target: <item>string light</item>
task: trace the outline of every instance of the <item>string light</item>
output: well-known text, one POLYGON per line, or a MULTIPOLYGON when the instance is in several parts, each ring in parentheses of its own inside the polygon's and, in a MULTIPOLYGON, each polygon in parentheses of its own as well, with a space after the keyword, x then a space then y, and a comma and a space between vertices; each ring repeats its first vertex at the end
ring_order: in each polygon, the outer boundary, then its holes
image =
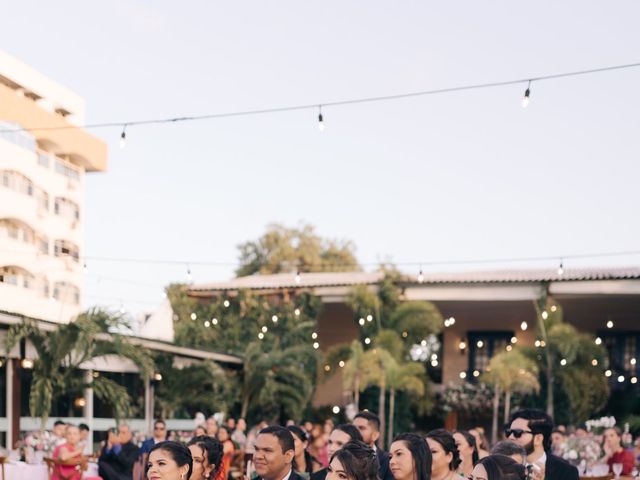
POLYGON ((259 331, 258 337, 260 340, 264 339, 264 333, 260 332, 259 331))
POLYGON ((611 377, 612 373, 612 371, 608 369, 608 370, 605 371, 605 376, 607 377, 611 377))
POLYGON ((474 370, 473 372, 473 376, 477 378, 478 376, 479 378, 480 372, 478 370, 474 370))
POLYGON ((506 347, 506 351, 509 352, 511 352, 513 348, 512 345, 507 345, 506 347))
POLYGON ((263 333, 267 333, 268 329, 268 327, 267 326, 263 326, 261 330, 262 330, 263 333))
POLYGON ((366 339, 365 337, 364 343, 368 345, 371 343, 371 340, 368 336, 366 339))
POLYGON ((613 328, 614 324, 613 321, 609 320, 608 322, 607 320, 606 327, 609 329, 613 328))
POLYGON ((625 377, 623 375, 619 375, 617 379, 619 383, 623 383, 625 381, 625 377))
POLYGON ((422 267, 421 266, 417 279, 418 283, 423 283, 424 281, 424 277, 422 269, 422 267))
POLYGON ((548 319, 548 313, 545 309, 541 314, 542 319, 544 320, 548 319))
POLYGON ((329 372, 331 369, 330 364, 329 366, 328 364, 324 366, 324 370, 327 372, 329 372))
POLYGON ((526 331, 528 327, 528 325, 526 321, 523 321, 520 326, 520 327, 522 331, 526 331))
POLYGON ((564 359, 561 359, 560 363, 562 366, 566 366, 567 364, 567 360, 563 358, 564 359))
POLYGON ((204 323, 205 328, 209 328, 211 325, 210 321, 206 320, 204 323))
POLYGON ((510 341, 511 341, 512 345, 513 344, 517 343, 518 340, 517 337, 513 336, 510 341))
POLYGON ((524 95, 522 99, 522 107, 525 108, 529 105, 530 97, 530 90, 531 80, 529 80, 524 95))
POLYGON ((636 365, 636 358, 631 358, 630 360, 630 364, 632 365, 636 365))
POLYGON ((364 318, 360 318, 359 321, 359 323, 362 327, 365 323, 365 319, 364 318))
POLYGON ((226 309, 227 308, 231 305, 230 304, 229 300, 225 300, 223 303, 223 305, 226 309))
POLYGON ((125 148, 126 144, 126 123, 123 127, 123 129, 120 136, 120 148, 123 149, 125 148))
POLYGON ((466 348, 466 342, 463 340, 459 342, 459 350, 464 351, 466 348))
MULTIPOLYGON (((528 92, 531 81, 542 81, 604 72, 625 69, 640 67, 640 62, 608 66, 583 70, 551 74, 532 77, 525 79, 517 79, 475 84, 471 84, 458 86, 381 96, 357 98, 322 103, 326 106, 336 106, 398 100, 414 97, 443 94, 471 90, 492 88, 520 84, 528 82, 528 92)), ((26 131, 36 131, 122 127, 137 125, 164 124, 205 120, 210 119, 285 112, 315 109, 321 107, 317 103, 301 105, 284 106, 272 108, 206 114, 200 115, 187 115, 176 117, 148 119, 144 120, 123 122, 108 122, 80 125, 69 125, 31 128, 25 127, 20 128, 0 129, 0 133, 10 133, 26 131)))
POLYGON ((192 321, 195 321, 197 319, 197 315, 194 311, 193 313, 191 313, 190 317, 192 321))
POLYGON ((466 376, 466 372, 462 371, 459 374, 460 379, 465 379, 467 375, 466 376))
POLYGON ((218 319, 214 317, 211 321, 211 322, 213 325, 217 325, 218 323, 218 319))
POLYGON ((637 376, 636 378, 635 376, 631 378, 630 381, 632 384, 636 384, 638 380, 637 381, 637 376))
POLYGON ((595 344, 598 345, 600 345, 602 343, 602 339, 599 337, 598 336, 595 340, 595 344))
POLYGON ((337 406, 333 406, 332 411, 336 415, 340 413, 340 407, 336 405, 337 406))
POLYGON ((557 311, 557 307, 556 305, 552 305, 550 309, 552 310, 550 311, 555 313, 557 311))
POLYGON ((342 368, 345 366, 345 363, 342 359, 339 363, 339 367, 342 368))
POLYGON ((535 347, 539 348, 541 345, 541 344, 540 340, 536 340, 534 343, 535 347))
POLYGON ((313 340, 314 339, 317 339, 318 335, 317 332, 313 332, 311 336, 313 340))
POLYGON ((563 261, 561 258, 560 263, 560 264, 557 270, 557 274, 560 276, 562 276, 564 272, 563 265, 563 261))
POLYGON ((316 349, 318 349, 320 345, 318 342, 314 342, 313 344, 313 348, 316 349))
POLYGON ((373 316, 371 315, 367 315, 366 320, 367 318, 368 323, 369 322, 373 321, 373 316))
POLYGON ((297 316, 299 316, 301 312, 300 313, 300 309, 296 308, 294 311, 294 315, 297 316))
POLYGON ((277 323, 278 321, 278 317, 277 315, 273 315, 272 317, 272 321, 273 323, 277 323))
POLYGON ((592 363, 591 361, 592 366, 597 366, 598 364, 598 360, 596 359, 592 359, 592 363))
POLYGON ((161 373, 157 372, 154 375, 154 380, 160 382, 158 381, 162 381, 163 378, 161 373))
POLYGON ((318 128, 320 132, 323 132, 325 130, 325 126, 323 117, 322 112, 322 107, 320 104, 318 107, 319 114, 318 112, 318 128))
POLYGON ((295 276, 294 280, 296 284, 300 284, 301 280, 301 275, 299 271, 297 271, 295 276))

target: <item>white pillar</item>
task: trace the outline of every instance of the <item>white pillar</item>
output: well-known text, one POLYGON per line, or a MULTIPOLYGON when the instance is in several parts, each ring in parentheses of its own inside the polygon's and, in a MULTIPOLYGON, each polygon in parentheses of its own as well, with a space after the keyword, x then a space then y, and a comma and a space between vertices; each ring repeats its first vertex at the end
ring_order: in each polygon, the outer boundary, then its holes
MULTIPOLYGON (((94 416, 93 409, 94 405, 93 401, 93 397, 94 397, 92 388, 85 388, 84 393, 84 398, 85 404, 83 408, 83 414, 85 421, 89 428, 89 440, 93 448, 93 432, 94 428, 93 421, 94 416)), ((85 373, 85 383, 90 385, 93 380, 93 370, 86 370, 85 373)))
POLYGON ((15 373, 13 367, 13 363, 11 360, 7 360, 5 369, 6 373, 5 383, 6 381, 6 401, 5 399, 6 409, 7 428, 6 437, 6 450, 12 450, 14 441, 13 436, 13 423, 12 421, 14 412, 13 409, 13 376, 15 373))
POLYGON ((148 378, 145 382, 145 423, 148 433, 153 432, 153 424, 154 420, 153 416, 154 410, 154 389, 153 385, 148 378))

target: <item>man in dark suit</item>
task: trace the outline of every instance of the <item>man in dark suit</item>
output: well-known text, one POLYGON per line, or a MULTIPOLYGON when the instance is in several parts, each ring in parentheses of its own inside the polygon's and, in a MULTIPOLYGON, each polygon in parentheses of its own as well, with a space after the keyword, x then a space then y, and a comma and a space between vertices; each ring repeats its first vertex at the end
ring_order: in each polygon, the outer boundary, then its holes
POLYGON ((257 436, 254 444, 255 450, 253 456, 253 460, 256 474, 263 480, 303 480, 302 477, 295 472, 292 467, 295 454, 295 446, 292 434, 286 429, 280 426, 270 426, 261 430, 257 436))
POLYGON ((107 442, 103 449, 98 462, 99 470, 99 475, 105 480, 131 480, 133 473, 133 467, 139 456, 139 450, 137 446, 132 443, 132 434, 128 425, 124 424, 120 424, 117 430, 113 429, 109 431, 107 442))
POLYGON ((394 480, 391 472, 389 468, 389 454, 379 448, 376 443, 380 436, 380 419, 375 413, 368 411, 360 411, 354 418, 352 423, 359 431, 362 437, 364 443, 365 443, 375 450, 379 465, 379 476, 380 480, 394 480))
POLYGON ((523 409, 512 414, 510 423, 505 430, 505 436, 525 449, 527 456, 526 462, 543 470, 545 479, 552 480, 579 480, 578 469, 561 458, 551 454, 551 436, 553 428, 553 422, 550 416, 542 411, 533 409, 523 409))

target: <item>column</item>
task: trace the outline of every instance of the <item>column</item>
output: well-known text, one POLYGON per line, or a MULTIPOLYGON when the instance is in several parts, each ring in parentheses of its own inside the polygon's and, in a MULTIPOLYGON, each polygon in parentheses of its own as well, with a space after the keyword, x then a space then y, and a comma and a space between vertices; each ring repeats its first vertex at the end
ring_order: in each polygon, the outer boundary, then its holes
POLYGON ((8 358, 5 371, 6 375, 5 383, 6 387, 6 396, 5 400, 7 424, 6 441, 6 449, 11 450, 14 442, 13 429, 13 378, 14 372, 12 360, 8 358))
MULTIPOLYGON (((93 432, 94 428, 93 421, 94 416, 93 409, 94 406, 93 401, 93 389, 89 387, 84 389, 84 398, 85 404, 83 408, 83 415, 86 423, 89 427, 89 439, 93 448, 93 432)), ((93 378, 93 370, 86 370, 85 373, 85 382, 87 385, 91 385, 93 378)))
POLYGON ((153 424, 154 420, 153 416, 154 410, 154 387, 152 382, 148 378, 145 381, 145 424, 148 432, 153 432, 153 424))

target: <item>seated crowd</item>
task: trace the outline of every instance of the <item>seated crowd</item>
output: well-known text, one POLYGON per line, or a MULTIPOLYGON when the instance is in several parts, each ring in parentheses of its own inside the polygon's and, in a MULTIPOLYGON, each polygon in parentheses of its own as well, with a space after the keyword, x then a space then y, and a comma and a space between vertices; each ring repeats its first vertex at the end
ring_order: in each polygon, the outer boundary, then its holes
MULTIPOLYGON (((163 420, 156 420, 152 437, 143 441, 140 448, 133 443, 132 433, 126 423, 109 431, 99 455, 99 474, 103 480, 205 480, 227 480, 236 478, 274 480, 457 480, 462 478, 481 480, 506 479, 542 479, 575 480, 579 478, 578 469, 561 458, 560 447, 566 439, 567 431, 561 427, 555 429, 550 417, 541 411, 529 409, 515 412, 506 426, 503 440, 490 447, 481 428, 450 431, 438 428, 423 435, 404 433, 397 435, 386 452, 378 447, 380 436, 380 419, 370 411, 359 412, 350 424, 334 425, 329 419, 322 427, 306 422, 301 425, 290 423, 284 427, 261 422, 247 432, 245 419, 228 419, 225 425, 219 425, 213 416, 196 428, 186 445, 169 432, 163 420)), ((52 455, 62 462, 52 480, 79 480, 80 476, 75 477, 74 469, 82 455, 87 453, 87 437, 82 435, 85 430, 72 425, 65 425, 64 437, 52 455)), ((623 433, 615 427, 605 429, 603 437, 604 456, 600 461, 609 465, 622 464, 622 474, 628 475, 635 469, 636 457, 632 451, 623 447, 623 433)), ((592 435, 578 430, 571 435, 592 435)), ((64 431, 57 424, 59 436, 64 431)))

